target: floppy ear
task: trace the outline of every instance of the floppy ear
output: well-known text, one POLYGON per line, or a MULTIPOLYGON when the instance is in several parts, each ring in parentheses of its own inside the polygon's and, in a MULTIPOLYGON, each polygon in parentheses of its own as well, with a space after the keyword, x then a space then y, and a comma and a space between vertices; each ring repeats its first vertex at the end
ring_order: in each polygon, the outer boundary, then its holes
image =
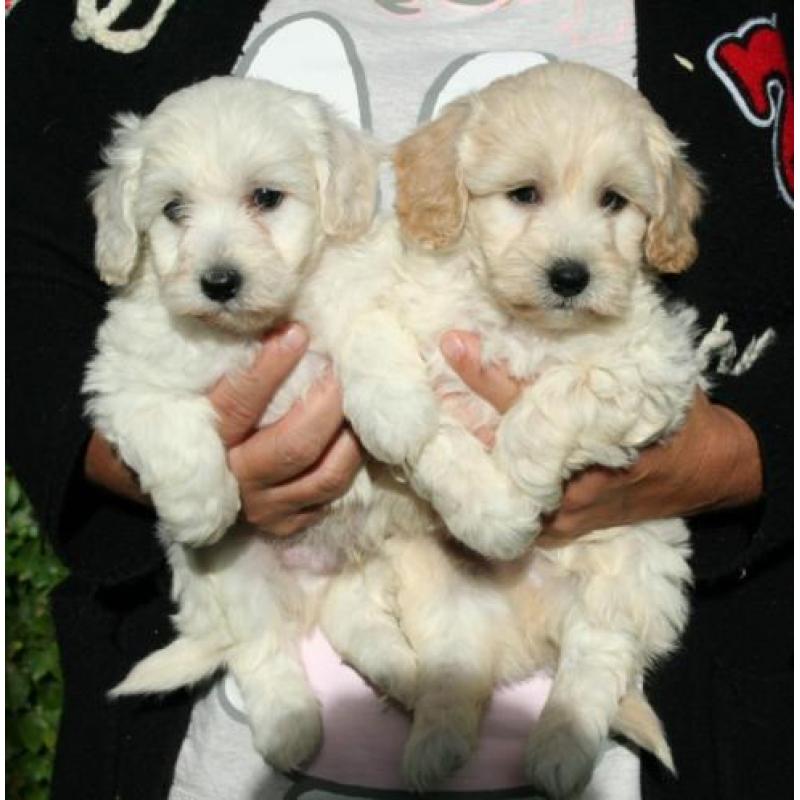
POLYGON ((124 114, 116 118, 118 125, 113 134, 112 142, 105 150, 103 155, 106 166, 94 176, 94 185, 90 197, 97 224, 95 247, 96 266, 102 280, 111 285, 124 285, 129 279, 136 263, 139 250, 139 233, 135 225, 133 203, 138 190, 139 176, 143 155, 138 135, 142 120, 134 114, 124 114))
POLYGON ((693 225, 701 210, 703 190, 702 182, 695 170, 689 165, 683 154, 683 144, 671 134, 660 118, 653 114, 647 128, 648 144, 656 172, 657 192, 656 207, 649 221, 645 237, 645 255, 647 262, 662 272, 671 273, 682 272, 694 263, 698 252, 698 246, 693 231, 693 225))
POLYGON ((317 168, 320 187, 320 212, 323 229, 328 236, 351 241, 367 231, 376 212, 378 180, 378 167, 381 157, 380 147, 365 134, 339 119, 326 110, 325 114, 327 126, 325 156, 318 161, 317 168))
POLYGON ((461 233, 465 222, 468 194, 464 185, 459 164, 457 146, 460 131, 469 114, 470 106, 465 101, 457 101, 448 105, 440 117, 416 131, 397 145, 393 154, 396 180, 396 211, 403 232, 415 242, 432 249, 441 249, 454 243, 461 233))

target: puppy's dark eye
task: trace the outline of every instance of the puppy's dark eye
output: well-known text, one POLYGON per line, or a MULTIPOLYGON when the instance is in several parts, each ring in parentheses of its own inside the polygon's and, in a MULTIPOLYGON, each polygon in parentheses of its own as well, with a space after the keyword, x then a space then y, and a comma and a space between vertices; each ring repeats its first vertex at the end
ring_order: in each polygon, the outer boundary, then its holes
POLYGON ((184 218, 186 210, 182 200, 179 198, 175 198, 167 203, 163 208, 162 211, 165 217, 173 223, 177 223, 184 218))
POLYGON ((281 203, 284 198, 284 193, 275 189, 265 188, 258 188, 253 193, 251 197, 255 206, 262 210, 267 210, 276 208, 281 203))
POLYGON ((628 205, 628 200, 616 191, 609 189, 603 192, 600 199, 600 203, 601 207, 612 212, 618 212, 628 205))
POLYGON ((535 185, 530 185, 517 188, 508 192, 506 196, 514 202, 524 205, 532 205, 541 202, 541 194, 535 185))

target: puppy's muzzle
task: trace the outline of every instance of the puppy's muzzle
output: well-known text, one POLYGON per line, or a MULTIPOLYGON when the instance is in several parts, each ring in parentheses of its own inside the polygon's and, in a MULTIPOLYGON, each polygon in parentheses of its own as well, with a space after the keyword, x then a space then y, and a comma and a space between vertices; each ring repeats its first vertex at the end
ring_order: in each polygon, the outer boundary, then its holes
POLYGON ((587 265, 580 261, 569 259, 559 259, 552 264, 548 270, 547 275, 549 285, 555 293, 564 298, 574 297, 581 293, 589 283, 590 275, 587 265))
POLYGON ((222 303, 235 298, 242 286, 243 280, 241 273, 235 268, 228 265, 215 265, 205 270, 200 277, 200 286, 203 293, 209 300, 222 303))

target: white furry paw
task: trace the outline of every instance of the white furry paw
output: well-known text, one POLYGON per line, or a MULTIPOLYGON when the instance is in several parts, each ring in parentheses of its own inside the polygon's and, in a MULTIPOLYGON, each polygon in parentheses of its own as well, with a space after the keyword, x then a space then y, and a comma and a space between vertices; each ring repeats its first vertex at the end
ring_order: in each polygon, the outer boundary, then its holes
POLYGON ((288 702, 272 703, 259 720, 250 719, 255 748, 272 767, 285 772, 296 768, 313 757, 319 748, 322 735, 322 722, 318 704, 314 698, 309 696, 294 703, 288 702))
POLYGON ((579 728, 577 721, 560 720, 551 724, 544 716, 534 729, 528 741, 525 763, 526 777, 534 787, 542 791, 551 800, 572 800, 578 798, 590 780, 600 749, 600 742, 579 728))
POLYGON ((378 460, 391 465, 399 465, 414 459, 428 440, 435 434, 438 422, 438 406, 435 396, 428 386, 400 381, 394 382, 385 380, 381 382, 361 380, 346 393, 344 400, 345 413, 366 450, 378 460))
POLYGON ((473 751, 475 743, 469 732, 464 731, 445 723, 435 726, 423 726, 415 725, 405 748, 403 762, 403 773, 408 784, 414 791, 421 792, 434 788, 467 762, 473 751))
POLYGON ((506 561, 517 559, 528 551, 541 530, 541 523, 537 514, 525 519, 522 523, 496 519, 490 520, 481 533, 472 539, 472 548, 488 559, 506 561))
POLYGON ((161 532, 170 540, 193 547, 213 544, 220 539, 225 532, 235 521, 240 509, 239 483, 227 467, 211 471, 205 480, 199 477, 189 479, 186 485, 179 487, 170 486, 163 488, 155 486, 150 490, 159 519, 161 532))
POLYGON ((541 529, 540 513, 542 508, 498 466, 477 439, 456 424, 441 427, 434 439, 424 448, 410 475, 413 488, 424 498, 430 501, 450 532, 469 548, 490 559, 508 560, 517 558, 529 548, 541 529))
POLYGON ((485 557, 494 560, 513 560, 524 554, 531 546, 541 529, 541 522, 537 507, 527 499, 519 498, 519 502, 500 503, 473 497, 473 501, 454 508, 451 503, 443 503, 434 495, 433 504, 451 533, 468 547, 485 557))

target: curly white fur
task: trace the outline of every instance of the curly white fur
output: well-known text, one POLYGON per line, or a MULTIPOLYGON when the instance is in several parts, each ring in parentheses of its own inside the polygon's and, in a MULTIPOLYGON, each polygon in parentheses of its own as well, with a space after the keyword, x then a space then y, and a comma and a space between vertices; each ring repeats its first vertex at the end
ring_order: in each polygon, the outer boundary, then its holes
MULTIPOLYGON (((235 521, 239 510, 238 485, 228 466, 207 391, 223 376, 251 365, 264 331, 289 318, 305 321, 312 335, 309 351, 272 401, 261 424, 280 418, 324 370, 329 356, 345 347, 348 322, 385 286, 389 275, 370 270, 358 277, 334 254, 369 229, 374 211, 379 148, 338 120, 317 98, 259 81, 217 77, 169 96, 146 119, 122 116, 92 196, 97 222, 97 264, 103 279, 121 288, 109 305, 84 382, 90 418, 137 474, 143 490, 150 494, 158 515, 158 529, 172 569, 178 640, 139 663, 112 695, 167 691, 200 680, 224 665, 233 671, 244 697, 256 747, 274 766, 292 768, 315 752, 320 736, 319 712, 297 653, 298 638, 315 622, 326 585, 346 561, 373 551, 398 520, 406 531, 428 526, 430 517, 408 490, 402 490, 376 465, 361 469, 348 493, 333 505, 330 515, 297 541, 285 542, 254 534, 235 521), (240 288, 234 297, 214 299, 202 290, 203 275, 219 265, 240 275, 240 288), (265 189, 283 194, 279 202, 261 209, 254 193, 265 189), (348 290, 360 282, 363 292, 348 290)), ((338 623, 344 634, 352 625, 362 632, 389 624, 378 615, 375 621, 351 614, 338 623)))

